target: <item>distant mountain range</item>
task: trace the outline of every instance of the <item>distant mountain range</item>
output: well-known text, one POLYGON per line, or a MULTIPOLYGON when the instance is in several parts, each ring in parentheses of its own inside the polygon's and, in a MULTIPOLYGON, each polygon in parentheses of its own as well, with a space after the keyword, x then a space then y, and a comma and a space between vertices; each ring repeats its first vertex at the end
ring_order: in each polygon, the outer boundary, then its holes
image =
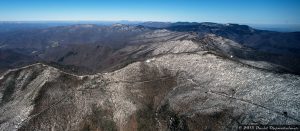
MULTIPOLYGON (((64 26, 80 24, 87 24, 102 25, 106 25, 106 26, 115 24, 117 23, 129 25, 144 25, 150 27, 160 28, 167 27, 175 23, 186 23, 184 22, 152 22, 132 21, 122 20, 120 21, 0 21, 0 33, 2 32, 6 32, 18 30, 39 29, 52 27, 59 26, 64 26)), ((267 30, 281 32, 299 32, 300 30, 300 24, 244 24, 250 26, 253 28, 261 30, 267 30)), ((188 23, 198 23, 196 22, 185 22, 188 23)), ((202 23, 206 23, 208 22, 204 22, 202 23)))
MULTIPOLYGON (((300 72, 298 67, 300 55, 300 32, 277 32, 254 29, 246 25, 208 23, 210 22, 200 23, 179 22, 175 23, 155 22, 147 22, 137 25, 127 25, 121 24, 105 25, 83 24, 76 25, 58 26, 38 29, 18 30, 0 34, 0 52, 8 52, 10 55, 0 57, 7 64, 1 64, 2 68, 14 67, 19 64, 15 63, 28 63, 39 61, 68 65, 78 66, 86 71, 89 70, 93 72, 102 71, 114 64, 119 64, 120 57, 125 55, 118 54, 119 50, 128 46, 137 46, 166 41, 191 39, 199 41, 208 35, 213 34, 231 40, 236 43, 249 49, 248 51, 241 49, 236 49, 232 48, 226 50, 230 50, 231 54, 240 59, 255 61, 265 61, 277 65, 286 71, 298 74, 300 72), (17 58, 13 59, 7 56, 13 56, 14 52, 16 54, 23 54, 21 58, 17 58)), ((130 54, 130 51, 124 54, 130 54)), ((130 60, 122 60, 125 61, 132 61, 130 60)), ((222 41, 217 42, 224 43, 222 41)))

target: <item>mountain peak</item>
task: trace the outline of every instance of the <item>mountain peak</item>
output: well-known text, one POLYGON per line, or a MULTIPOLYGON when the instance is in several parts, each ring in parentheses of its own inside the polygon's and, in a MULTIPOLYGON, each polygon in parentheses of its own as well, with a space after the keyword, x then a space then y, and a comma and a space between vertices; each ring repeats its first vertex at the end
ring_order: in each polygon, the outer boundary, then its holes
POLYGON ((112 27, 122 27, 127 26, 129 25, 118 23, 114 24, 113 23, 112 27))
POLYGON ((91 24, 82 24, 77 26, 88 28, 92 28, 96 26, 97 25, 91 24))

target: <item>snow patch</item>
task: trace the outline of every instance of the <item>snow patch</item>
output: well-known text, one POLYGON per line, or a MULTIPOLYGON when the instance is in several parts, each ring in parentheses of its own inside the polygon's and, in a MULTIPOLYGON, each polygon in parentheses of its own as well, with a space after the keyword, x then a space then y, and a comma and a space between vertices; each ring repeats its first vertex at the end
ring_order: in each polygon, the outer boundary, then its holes
POLYGON ((154 58, 146 60, 146 63, 150 63, 150 62, 154 61, 154 58))

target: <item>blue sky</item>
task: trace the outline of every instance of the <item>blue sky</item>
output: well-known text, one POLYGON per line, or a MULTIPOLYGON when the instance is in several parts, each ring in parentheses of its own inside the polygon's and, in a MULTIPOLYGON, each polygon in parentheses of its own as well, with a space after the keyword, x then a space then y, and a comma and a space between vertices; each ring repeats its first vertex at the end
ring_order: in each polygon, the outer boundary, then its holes
POLYGON ((300 24, 300 0, 104 0, 27 0, 0 0, 0 21, 41 21, 80 20, 84 21, 88 20, 111 21, 119 20, 142 21, 169 21, 173 22, 178 21, 185 21, 204 22, 206 21, 224 23, 274 24, 300 24))

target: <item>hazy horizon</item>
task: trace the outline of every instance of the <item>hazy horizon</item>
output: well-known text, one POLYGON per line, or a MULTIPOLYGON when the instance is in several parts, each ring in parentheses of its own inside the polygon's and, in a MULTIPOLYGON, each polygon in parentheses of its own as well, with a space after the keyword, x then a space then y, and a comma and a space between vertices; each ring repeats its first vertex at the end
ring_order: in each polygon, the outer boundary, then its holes
POLYGON ((9 0, 5 1, 0 1, 0 21, 119 21, 123 20, 134 21, 151 21, 174 22, 178 21, 199 22, 231 23, 248 24, 282 24, 289 25, 300 24, 300 17, 297 16, 300 14, 300 1, 296 0, 253 0, 249 1, 241 0, 209 0, 211 1, 197 0, 184 1, 178 0, 164 0, 160 1, 156 0, 150 1, 144 1, 132 0, 124 1, 118 0, 104 1, 88 0, 90 1, 80 0, 45 0, 41 1, 35 0, 28 0, 24 1, 20 0, 9 0))
MULTIPOLYGON (((41 20, 43 21, 0 21, 0 23, 4 23, 27 24, 67 24, 71 25, 74 24, 92 24, 109 25, 118 23, 125 24, 137 24, 145 22, 168 22, 172 23, 181 22, 195 22, 199 23, 208 22, 222 24, 226 24, 228 23, 224 23, 209 21, 205 21, 201 22, 197 21, 139 21, 121 20, 112 21, 96 20, 71 20, 53 21, 45 21, 41 20)), ((299 32, 300 30, 300 24, 262 24, 244 23, 230 23, 232 24, 236 24, 247 25, 257 29, 274 31, 285 32, 292 32, 296 31, 299 32)))

